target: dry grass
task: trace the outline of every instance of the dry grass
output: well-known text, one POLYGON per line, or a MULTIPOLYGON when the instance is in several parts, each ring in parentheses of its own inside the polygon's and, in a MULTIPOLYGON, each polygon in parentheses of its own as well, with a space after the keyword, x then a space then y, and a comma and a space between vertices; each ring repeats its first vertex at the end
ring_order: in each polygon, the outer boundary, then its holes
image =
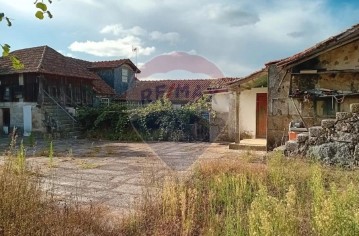
POLYGON ((203 162, 198 166, 192 178, 184 183, 173 181, 166 182, 160 199, 148 198, 144 200, 138 213, 125 221, 121 228, 121 233, 125 235, 359 235, 359 181, 358 172, 323 166, 303 160, 287 159, 278 154, 274 153, 268 158, 250 156, 237 159, 230 158, 203 162))
POLYGON ((118 235, 118 231, 119 224, 114 221, 109 221, 107 217, 108 211, 104 208, 100 206, 88 205, 81 205, 75 202, 66 201, 61 203, 50 193, 43 192, 41 186, 41 178, 26 166, 26 161, 22 145, 16 148, 13 144, 10 149, 6 154, 5 164, 0 167, 0 235, 118 235))
POLYGON ((359 176, 356 170, 349 171, 332 167, 324 167, 319 164, 300 159, 287 159, 277 153, 272 153, 269 157, 259 156, 247 151, 244 156, 235 158, 227 157, 217 160, 204 161, 199 163, 192 176, 185 181, 170 179, 164 182, 163 189, 159 196, 144 192, 142 200, 134 214, 121 220, 109 217, 109 212, 104 207, 89 205, 81 205, 75 202, 60 202, 50 193, 42 192, 40 177, 26 167, 25 155, 22 144, 18 149, 11 146, 4 165, 0 168, 0 234, 9 235, 205 235, 359 235, 359 176))

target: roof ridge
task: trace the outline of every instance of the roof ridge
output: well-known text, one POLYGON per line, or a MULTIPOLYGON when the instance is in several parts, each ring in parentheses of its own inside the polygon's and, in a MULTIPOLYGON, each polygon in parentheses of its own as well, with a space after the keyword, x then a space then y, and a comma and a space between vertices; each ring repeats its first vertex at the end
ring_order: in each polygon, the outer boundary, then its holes
MULTIPOLYGON (((312 46, 305 49, 292 55, 282 59, 267 63, 266 64, 266 65, 275 64, 278 66, 285 66, 294 62, 315 52, 315 50, 321 50, 321 48, 328 46, 329 48, 333 47, 333 45, 329 45, 335 43, 343 39, 348 40, 352 39, 354 38, 345 39, 345 38, 359 30, 359 23, 358 23, 338 33, 327 38, 316 43, 312 46)), ((353 38, 358 37, 358 32, 355 37, 353 38)))
POLYGON ((46 50, 48 46, 46 45, 44 46, 43 47, 43 52, 40 59, 39 63, 37 67, 37 71, 40 71, 40 68, 43 62, 45 55, 45 54, 47 50, 46 50))
POLYGON ((100 62, 109 62, 118 61, 125 60, 129 60, 129 58, 121 58, 123 59, 109 60, 96 61, 92 61, 93 63, 100 62))
POLYGON ((211 78, 195 79, 153 79, 155 80, 147 79, 139 79, 139 81, 144 82, 149 82, 160 81, 165 82, 170 81, 174 82, 183 81, 215 81, 229 79, 239 79, 242 77, 220 77, 218 78, 211 78))
POLYGON ((152 79, 147 79, 143 80, 139 79, 139 81, 144 82, 148 82, 163 81, 170 81, 174 82, 179 81, 203 81, 216 80, 216 78, 209 78, 207 79, 156 79, 150 80, 152 79))

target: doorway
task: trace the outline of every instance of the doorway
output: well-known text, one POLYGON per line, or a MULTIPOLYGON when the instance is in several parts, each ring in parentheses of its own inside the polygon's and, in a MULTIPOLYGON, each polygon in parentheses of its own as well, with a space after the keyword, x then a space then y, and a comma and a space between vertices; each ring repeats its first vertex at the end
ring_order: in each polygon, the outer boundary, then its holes
POLYGON ((267 126, 267 93, 257 93, 256 98, 256 138, 266 138, 267 126))
POLYGON ((1 110, 2 116, 2 121, 1 119, 2 126, 2 130, 3 128, 2 132, 5 132, 3 133, 8 134, 10 125, 10 108, 2 108, 1 110))

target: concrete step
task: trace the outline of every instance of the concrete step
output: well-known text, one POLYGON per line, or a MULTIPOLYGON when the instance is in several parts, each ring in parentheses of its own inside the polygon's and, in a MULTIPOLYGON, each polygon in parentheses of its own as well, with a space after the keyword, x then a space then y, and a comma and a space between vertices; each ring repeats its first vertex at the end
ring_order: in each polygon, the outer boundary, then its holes
POLYGON ((266 151, 266 141, 263 139, 243 139, 245 140, 241 140, 240 143, 233 143, 229 144, 229 149, 240 150, 245 150, 262 151, 266 151))

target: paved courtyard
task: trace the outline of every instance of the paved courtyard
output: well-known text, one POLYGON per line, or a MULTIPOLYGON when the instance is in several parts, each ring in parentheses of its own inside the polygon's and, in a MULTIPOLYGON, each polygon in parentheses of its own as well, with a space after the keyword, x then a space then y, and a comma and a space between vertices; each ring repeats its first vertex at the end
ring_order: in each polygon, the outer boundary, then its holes
MULTIPOLYGON (((162 180, 166 177, 182 177, 187 175, 197 160, 207 158, 219 158, 226 154, 237 155, 239 151, 228 149, 228 144, 158 142, 148 143, 127 143, 103 141, 79 140, 53 140, 54 157, 52 163, 49 158, 50 143, 44 140, 32 142, 34 146, 30 148, 30 142, 23 140, 26 150, 27 162, 33 169, 38 169, 44 177, 44 188, 56 195, 60 199, 73 198, 83 202, 89 202, 100 203, 111 208, 112 212, 128 212, 143 193, 148 191, 153 192, 159 189, 162 180)), ((9 141, 3 138, 0 142, 0 151, 7 149, 9 141)))

